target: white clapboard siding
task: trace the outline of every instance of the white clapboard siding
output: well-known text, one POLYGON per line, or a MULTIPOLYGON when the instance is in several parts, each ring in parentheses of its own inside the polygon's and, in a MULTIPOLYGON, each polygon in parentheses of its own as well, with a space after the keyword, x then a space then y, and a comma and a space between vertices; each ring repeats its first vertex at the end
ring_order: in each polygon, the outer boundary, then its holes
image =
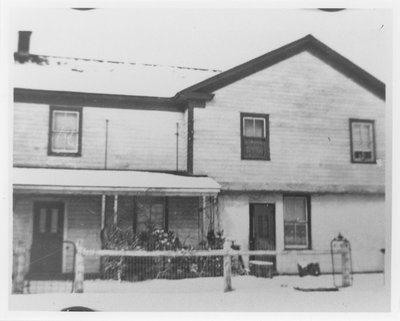
POLYGON ((180 123, 179 149, 179 170, 186 170, 186 139, 184 114, 180 112, 172 112, 116 109, 112 108, 105 108, 83 107, 82 156, 75 157, 48 156, 49 110, 49 105, 14 103, 14 166, 40 166, 82 168, 104 168, 105 158, 105 139, 106 119, 109 119, 108 153, 107 164, 109 169, 167 170, 176 170, 176 123, 180 123))
POLYGON ((215 97, 204 109, 195 109, 194 168, 196 174, 207 174, 217 180, 226 189, 265 189, 288 190, 306 186, 315 191, 319 189, 314 186, 342 186, 338 189, 346 191, 346 186, 384 186, 385 140, 385 102, 308 52, 303 52, 293 57, 231 84, 215 92, 215 97), (253 160, 241 160, 240 112, 269 114, 271 161, 253 160), (352 164, 350 160, 350 143, 349 118, 354 118, 374 120, 377 157, 377 164, 352 164))

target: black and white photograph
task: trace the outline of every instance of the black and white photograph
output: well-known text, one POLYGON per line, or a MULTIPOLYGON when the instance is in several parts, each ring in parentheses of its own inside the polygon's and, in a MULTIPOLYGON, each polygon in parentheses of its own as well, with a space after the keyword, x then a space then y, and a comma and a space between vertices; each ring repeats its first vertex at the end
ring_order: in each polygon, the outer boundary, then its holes
POLYGON ((98 2, 51 4, 50 2, 9 2, 3 9, 7 46, 2 48, 7 68, 5 87, 10 97, 3 107, 9 112, 9 175, 6 238, 8 247, 7 298, 10 312, 103 312, 388 312, 400 309, 400 302, 393 303, 393 286, 392 233, 392 147, 392 40, 393 8, 378 5, 345 7, 292 4, 288 7, 267 6, 267 2, 212 5, 174 3, 98 2))

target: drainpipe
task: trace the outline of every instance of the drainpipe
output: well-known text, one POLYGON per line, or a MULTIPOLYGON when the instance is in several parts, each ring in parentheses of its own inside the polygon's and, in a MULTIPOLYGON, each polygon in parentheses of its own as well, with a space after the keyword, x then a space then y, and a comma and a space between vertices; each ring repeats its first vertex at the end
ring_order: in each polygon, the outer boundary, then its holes
POLYGON ((175 132, 176 138, 176 172, 178 172, 179 164, 179 124, 177 121, 176 126, 176 134, 175 132))
POLYGON ((187 138, 188 136, 187 145, 188 143, 187 150, 187 171, 189 174, 193 174, 193 153, 194 145, 193 147, 194 133, 194 103, 193 101, 189 101, 188 106, 188 119, 187 138))
POLYGON ((107 169, 108 153, 108 129, 109 121, 110 120, 106 119, 106 124, 105 141, 105 154, 104 165, 104 169, 107 169))

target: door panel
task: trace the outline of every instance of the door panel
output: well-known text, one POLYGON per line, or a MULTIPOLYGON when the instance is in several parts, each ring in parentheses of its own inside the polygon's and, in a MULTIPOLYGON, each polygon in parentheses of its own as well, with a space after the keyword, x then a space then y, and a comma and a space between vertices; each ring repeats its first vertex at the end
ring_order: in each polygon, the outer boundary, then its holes
POLYGON ((64 207, 63 203, 55 202, 39 202, 34 204, 33 236, 31 252, 30 271, 32 273, 38 273, 42 274, 47 273, 61 273, 62 267, 62 251, 63 233, 64 211, 64 207))
MULTIPOLYGON (((275 204, 250 204, 250 250, 276 250, 275 227, 275 204)), ((276 260, 275 256, 265 255, 267 256, 259 256, 249 258, 255 260, 261 260, 270 261, 274 263, 274 268, 276 260)))

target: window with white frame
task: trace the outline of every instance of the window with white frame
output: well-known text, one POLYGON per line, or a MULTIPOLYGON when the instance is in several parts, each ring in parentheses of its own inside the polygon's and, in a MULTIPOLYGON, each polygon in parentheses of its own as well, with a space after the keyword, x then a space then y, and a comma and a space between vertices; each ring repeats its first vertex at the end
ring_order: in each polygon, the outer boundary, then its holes
POLYGON ((350 119, 351 145, 351 158, 352 162, 357 163, 373 163, 376 161, 375 152, 374 123, 374 122, 370 120, 360 120, 350 119))
POLYGON ((307 196, 284 196, 283 200, 284 210, 284 240, 285 248, 290 249, 303 249, 310 248, 310 226, 309 199, 307 196))
POLYGON ((72 109, 52 107, 50 110, 50 127, 49 150, 49 155, 79 156, 81 148, 80 144, 81 140, 81 121, 82 114, 81 109, 72 109))
POLYGON ((255 160, 270 160, 269 149, 269 116, 264 114, 247 114, 241 113, 241 134, 241 149, 242 159, 255 160))

